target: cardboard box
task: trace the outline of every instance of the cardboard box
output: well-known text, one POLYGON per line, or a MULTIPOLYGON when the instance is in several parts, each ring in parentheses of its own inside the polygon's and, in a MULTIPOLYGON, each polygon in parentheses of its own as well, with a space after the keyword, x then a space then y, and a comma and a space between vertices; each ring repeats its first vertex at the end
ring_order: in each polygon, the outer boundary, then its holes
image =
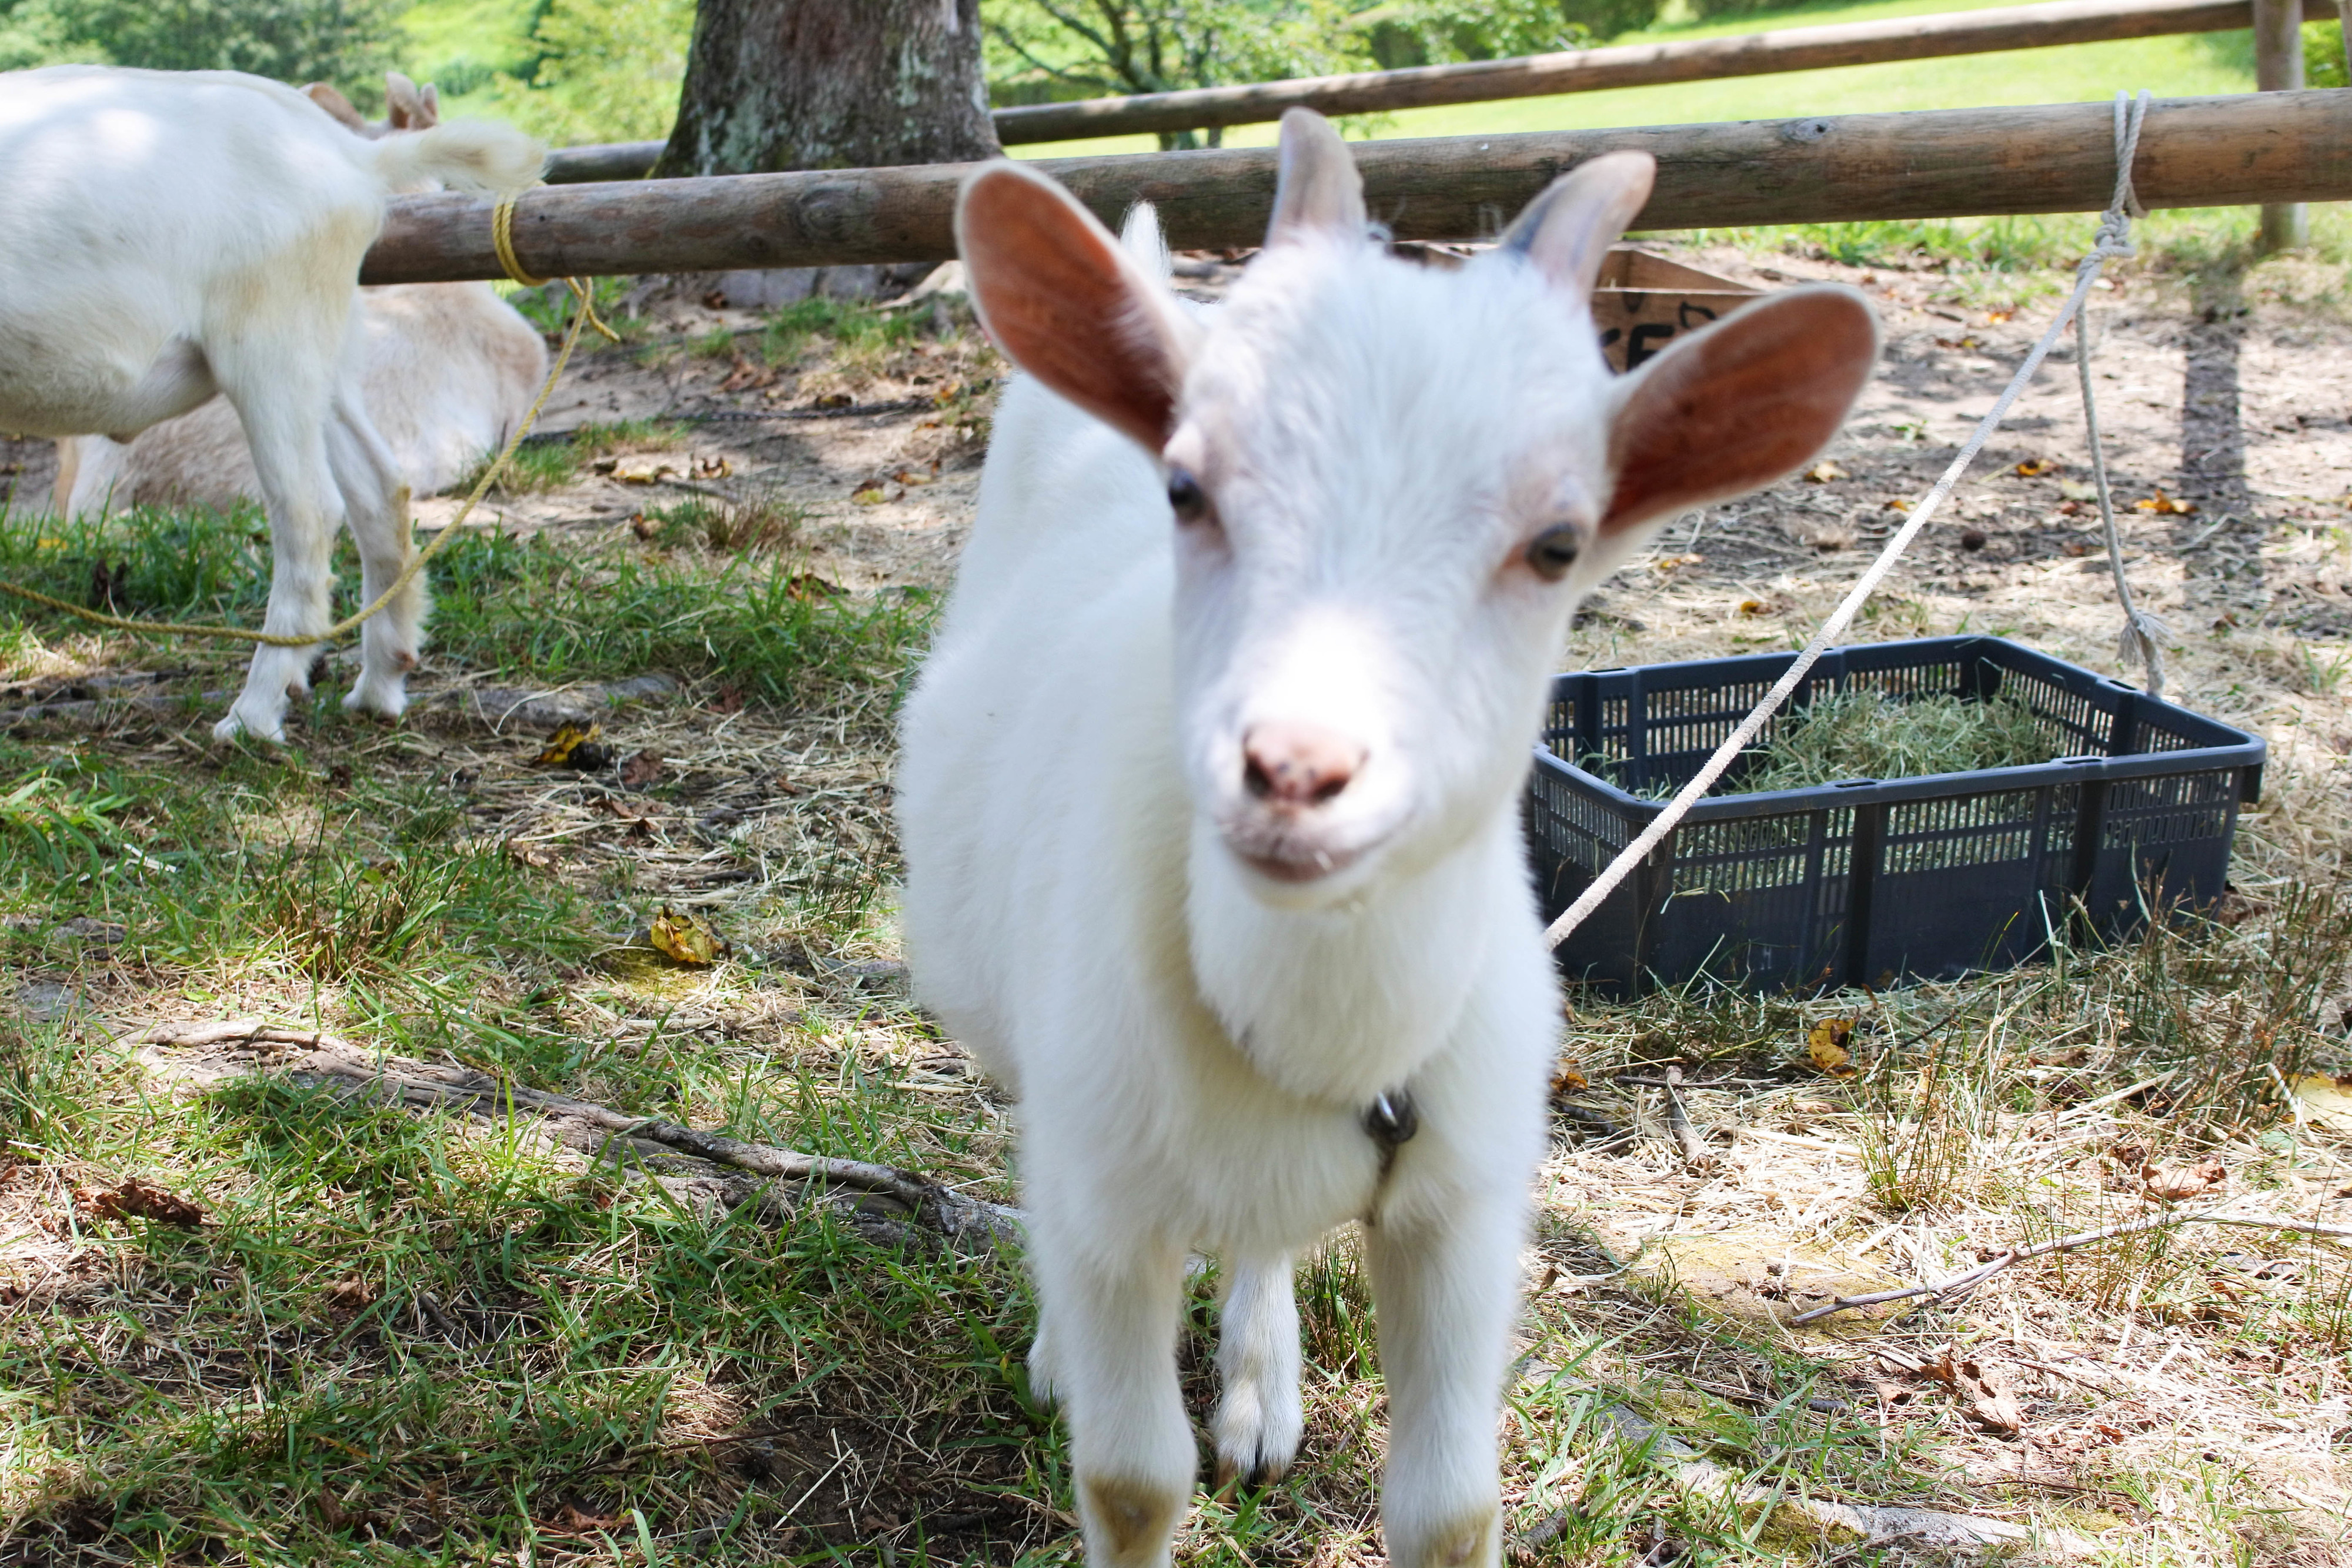
POLYGON ((1620 373, 1634 369, 1681 336, 1727 315, 1761 296, 1759 291, 1629 246, 1613 246, 1602 266, 1592 299, 1592 313, 1609 364, 1620 373))

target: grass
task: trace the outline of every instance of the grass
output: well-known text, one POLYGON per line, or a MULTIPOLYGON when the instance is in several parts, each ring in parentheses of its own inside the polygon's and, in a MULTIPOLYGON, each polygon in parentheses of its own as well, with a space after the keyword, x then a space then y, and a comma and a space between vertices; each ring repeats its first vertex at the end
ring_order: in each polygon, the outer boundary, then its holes
POLYGON ((2027 704, 2002 696, 1975 702, 1943 694, 1896 701, 1877 691, 1858 689, 1819 697, 1747 760, 1738 786, 1745 792, 1800 789, 1854 779, 1899 779, 2047 762, 2054 753, 2050 735, 2027 704))

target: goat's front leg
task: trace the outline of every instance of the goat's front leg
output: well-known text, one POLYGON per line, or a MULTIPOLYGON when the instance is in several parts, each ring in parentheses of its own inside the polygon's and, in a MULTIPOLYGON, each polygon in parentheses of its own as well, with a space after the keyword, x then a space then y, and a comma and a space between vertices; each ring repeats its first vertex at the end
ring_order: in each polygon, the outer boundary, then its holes
POLYGON ((1498 1563, 1500 1527, 1496 1437, 1501 1385, 1518 1304, 1517 1254, 1524 1227, 1517 1190, 1497 1197, 1464 1193, 1439 1212, 1367 1228, 1367 1254, 1375 1300, 1381 1364, 1388 1392, 1391 1432, 1381 1500, 1389 1561, 1396 1568, 1489 1568, 1498 1563))
POLYGON ((1033 1244, 1044 1321, 1040 1332, 1050 1343, 1052 1394, 1068 1420, 1078 1506, 1091 1568, 1159 1568, 1169 1562, 1170 1542, 1195 1484, 1197 1456, 1176 1373, 1174 1352, 1182 1289, 1183 1248, 1161 1239, 1113 1234, 1058 1235, 1049 1221, 1037 1226, 1033 1244))
POLYGON ((1295 1304, 1293 1260, 1286 1253, 1230 1259, 1229 1286, 1221 1314, 1217 1359, 1222 1392, 1214 1424, 1219 1485, 1237 1476, 1255 1481, 1280 1478, 1294 1458, 1303 1430, 1299 1330, 1295 1304))

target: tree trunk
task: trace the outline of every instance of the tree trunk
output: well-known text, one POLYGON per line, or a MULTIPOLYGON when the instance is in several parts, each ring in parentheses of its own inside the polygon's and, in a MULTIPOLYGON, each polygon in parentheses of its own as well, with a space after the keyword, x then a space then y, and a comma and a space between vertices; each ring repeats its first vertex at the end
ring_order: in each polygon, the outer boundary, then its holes
POLYGON ((661 177, 890 166, 979 160, 998 155, 982 64, 979 0, 700 0, 677 120, 654 175, 661 177))

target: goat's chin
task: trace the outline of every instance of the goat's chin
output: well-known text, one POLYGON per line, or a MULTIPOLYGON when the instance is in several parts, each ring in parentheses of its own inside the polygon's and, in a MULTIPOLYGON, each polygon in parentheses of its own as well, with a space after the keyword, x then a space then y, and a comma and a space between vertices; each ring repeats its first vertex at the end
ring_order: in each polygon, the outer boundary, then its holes
POLYGON ((1293 827, 1258 820, 1221 823, 1218 837, 1241 873, 1244 885, 1262 904, 1287 910, 1321 910, 1356 896, 1378 875, 1385 837, 1364 839, 1302 831, 1293 827))

